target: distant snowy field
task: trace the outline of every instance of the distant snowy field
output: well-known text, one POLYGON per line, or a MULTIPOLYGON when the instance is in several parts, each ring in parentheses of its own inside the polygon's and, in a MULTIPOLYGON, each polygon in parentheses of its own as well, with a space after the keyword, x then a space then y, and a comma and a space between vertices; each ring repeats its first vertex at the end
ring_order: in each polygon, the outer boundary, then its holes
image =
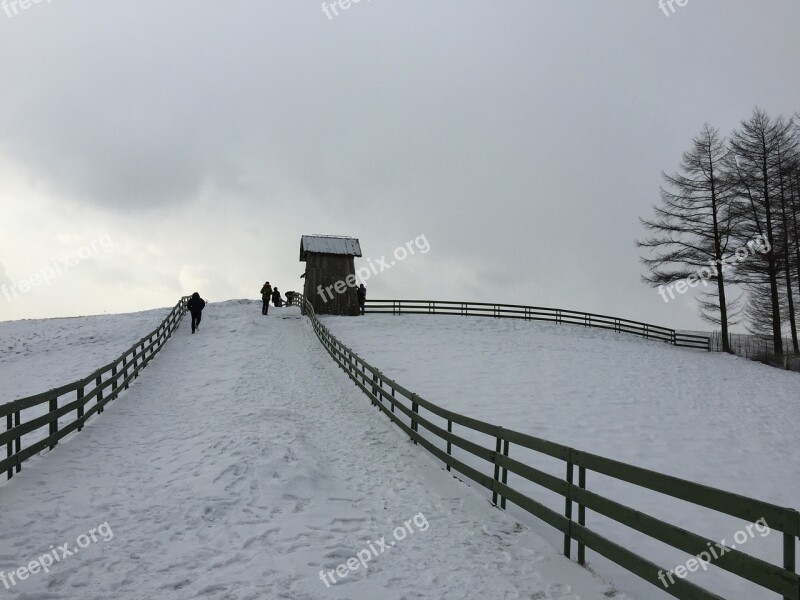
MULTIPOLYGON (((333 333, 371 364, 427 400, 469 416, 611 458, 788 507, 800 508, 800 397, 800 374, 773 369, 738 357, 679 348, 618 333, 576 326, 474 317, 413 315, 370 315, 360 318, 322 317, 333 333)), ((718 541, 724 538, 729 542, 745 523, 591 473, 587 487, 624 503, 718 541)), ((689 557, 590 512, 587 525, 670 569, 682 563, 689 557)), ((716 570, 691 574, 691 581, 729 598, 775 598, 775 594, 759 591, 743 580, 716 570)), ((649 598, 669 597, 589 552, 589 561, 624 590, 649 598)), ((781 565, 782 535, 775 533, 749 540, 741 550, 781 565)), ((563 463, 518 451, 517 457, 563 478, 563 463)), ((555 509, 563 512, 563 499, 532 485, 527 492, 555 509)), ((558 545, 562 540, 543 523, 537 530, 558 545)), ((475 458, 473 463, 490 472, 486 463, 475 458)), ((479 434, 473 438, 488 446, 491 442, 479 434)), ((512 478, 512 485, 526 485, 512 478)))
POLYGON ((170 312, 171 307, 127 314, 36 320, 0 321, 0 404, 42 392, 89 375, 97 368, 115 359, 146 334, 154 330, 170 312))
MULTIPOLYGON (((171 307, 127 314, 0 322, 0 404, 40 393, 85 377, 100 367, 117 358, 145 335, 153 331, 170 312, 171 307)), ((23 423, 48 412, 48 405, 44 404, 20 412, 23 423)), ((23 448, 47 436, 47 428, 42 428, 22 437, 23 448)), ((58 401, 62 405, 74 399, 73 394, 58 401)), ((64 423, 74 419, 63 418, 64 423)))

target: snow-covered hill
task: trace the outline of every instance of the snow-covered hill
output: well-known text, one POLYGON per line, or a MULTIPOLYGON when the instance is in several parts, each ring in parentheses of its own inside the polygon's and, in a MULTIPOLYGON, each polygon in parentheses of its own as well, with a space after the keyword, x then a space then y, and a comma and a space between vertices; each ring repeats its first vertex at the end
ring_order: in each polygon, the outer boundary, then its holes
MULTIPOLYGON (((0 592, 22 599, 295 599, 523 599, 599 600, 626 597, 569 560, 509 514, 491 507, 483 494, 454 479, 375 410, 334 365, 296 309, 273 309, 268 317, 260 316, 260 302, 233 301, 209 306, 196 336, 185 322, 143 374, 80 433, 68 437, 55 450, 25 464, 22 472, 0 487, 0 573, 0 592), (3 589, 8 576, 36 561, 41 566, 49 552, 58 557, 44 574, 38 567, 3 589)), ((0 365, 3 389, 25 394, 39 391, 11 381, 20 373, 39 376, 53 386, 75 368, 91 371, 157 325, 163 315, 156 312, 138 316, 102 317, 106 322, 76 321, 69 335, 55 321, 1 326, 3 347, 31 344, 26 328, 39 334, 37 346, 0 365)))
POLYGON ((172 307, 135 313, 68 318, 8 321, 0 323, 0 404, 47 390, 84 377, 99 367, 117 358, 134 343, 157 327, 170 311, 172 307))
MULTIPOLYGON (((0 404, 39 393, 86 377, 98 368, 116 359, 145 335, 154 330, 169 313, 172 308, 163 308, 134 313, 124 314, 0 322, 0 404)), ((47 403, 21 411, 22 423, 27 422, 46 413, 49 409, 47 403)), ((22 436, 23 447, 29 446, 49 435, 46 428, 41 428, 22 436)), ((74 394, 60 401, 61 406, 76 398, 74 394)))
MULTIPOLYGON (((684 349, 623 334, 577 326, 472 317, 416 315, 370 315, 357 319, 322 317, 330 331, 377 368, 429 401, 469 416, 608 457, 788 507, 800 508, 800 375, 728 355, 684 349)), ((590 473, 588 488, 714 540, 730 539, 744 526, 743 522, 590 473)), ((589 512, 589 526, 669 568, 684 563, 688 556, 589 512)), ((752 600, 775 597, 738 578, 715 570, 691 574, 691 581, 713 589, 725 597, 752 600)), ((591 565, 626 589, 651 600, 670 597, 589 552, 591 565)), ((749 540, 744 551, 782 565, 782 537, 779 532, 749 540)), ((563 478, 563 463, 512 448, 513 456, 563 478)), ((529 493, 555 510, 563 510, 563 498, 529 484, 529 493)), ((559 534, 511 509, 559 548, 562 542, 559 534)), ((463 453, 459 458, 487 470, 486 464, 463 453)), ((466 434, 486 446, 494 443, 483 436, 466 434)))

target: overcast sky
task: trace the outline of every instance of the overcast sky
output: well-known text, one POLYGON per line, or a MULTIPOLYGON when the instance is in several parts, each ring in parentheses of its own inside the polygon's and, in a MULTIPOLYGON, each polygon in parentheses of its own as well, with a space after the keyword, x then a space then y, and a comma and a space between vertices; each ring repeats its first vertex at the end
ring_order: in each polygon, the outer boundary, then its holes
POLYGON ((639 216, 650 216, 664 170, 673 171, 706 120, 727 134, 758 105, 774 115, 800 111, 800 4, 795 0, 690 0, 667 17, 655 0, 474 1, 470 0, 362 0, 327 16, 319 1, 45 0, 24 8, 9 0, 0 9, 0 266, 0 320, 133 311, 174 304, 180 296, 196 291, 211 301, 256 297, 265 279, 283 290, 302 290, 299 236, 312 233, 352 235, 361 239, 365 265, 424 235, 428 247, 367 281, 370 296, 514 302, 600 312, 676 327, 700 327, 690 296, 665 304, 656 291, 643 285, 635 240, 642 233, 639 216))

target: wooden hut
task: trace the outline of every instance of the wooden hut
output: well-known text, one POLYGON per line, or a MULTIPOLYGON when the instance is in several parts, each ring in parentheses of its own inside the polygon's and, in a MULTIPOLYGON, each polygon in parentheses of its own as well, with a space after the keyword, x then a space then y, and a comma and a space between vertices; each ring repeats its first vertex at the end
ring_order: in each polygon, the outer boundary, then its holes
POLYGON ((354 258, 362 256, 358 239, 340 236, 318 235, 302 235, 300 247, 300 261, 306 263, 304 291, 305 298, 312 304, 317 314, 328 314, 357 316, 359 312, 357 297, 357 286, 355 276, 354 258))

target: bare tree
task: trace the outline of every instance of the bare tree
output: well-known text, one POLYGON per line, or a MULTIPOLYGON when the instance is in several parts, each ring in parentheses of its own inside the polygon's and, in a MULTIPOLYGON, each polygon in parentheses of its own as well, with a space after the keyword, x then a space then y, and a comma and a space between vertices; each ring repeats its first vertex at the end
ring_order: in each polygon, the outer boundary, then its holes
POLYGON ((794 248, 793 265, 793 269, 798 286, 798 291, 800 291, 800 194, 800 151, 794 159, 789 172, 789 185, 792 226, 792 235, 794 248))
POLYGON ((756 108, 750 119, 742 122, 740 128, 734 132, 731 141, 733 160, 728 162, 728 171, 736 185, 738 199, 744 209, 741 214, 747 216, 740 231, 747 239, 757 235, 767 240, 769 248, 766 253, 766 274, 759 269, 756 261, 749 261, 744 265, 750 276, 751 291, 756 291, 766 278, 770 293, 770 316, 774 350, 775 354, 783 354, 779 284, 779 264, 777 247, 779 229, 775 222, 776 210, 774 199, 775 186, 775 169, 783 125, 771 119, 763 110, 756 108))
POLYGON ((798 334, 795 314, 794 293, 792 287, 792 248, 796 246, 796 238, 793 234, 792 224, 790 220, 792 200, 791 182, 793 162, 797 151, 798 142, 793 130, 793 123, 780 117, 776 122, 778 137, 778 142, 776 150, 775 176, 777 183, 776 196, 780 206, 780 234, 782 245, 781 260, 785 285, 786 304, 794 353, 800 353, 800 344, 798 344, 798 334))
POLYGON ((642 277, 645 282, 658 289, 666 303, 668 293, 673 296, 671 286, 665 291, 664 286, 678 282, 684 286, 696 287, 701 280, 705 287, 711 282, 716 283, 716 290, 707 294, 700 302, 701 317, 721 325, 724 351, 730 352, 728 329, 732 305, 726 300, 726 276, 725 259, 735 223, 735 213, 731 208, 733 198, 730 183, 725 176, 725 167, 728 150, 717 129, 705 124, 701 132, 693 139, 691 149, 683 154, 680 172, 672 175, 662 173, 666 186, 660 189, 661 205, 654 207, 655 216, 653 220, 640 220, 651 236, 636 242, 638 247, 647 249, 649 255, 640 259, 651 273, 642 277))

